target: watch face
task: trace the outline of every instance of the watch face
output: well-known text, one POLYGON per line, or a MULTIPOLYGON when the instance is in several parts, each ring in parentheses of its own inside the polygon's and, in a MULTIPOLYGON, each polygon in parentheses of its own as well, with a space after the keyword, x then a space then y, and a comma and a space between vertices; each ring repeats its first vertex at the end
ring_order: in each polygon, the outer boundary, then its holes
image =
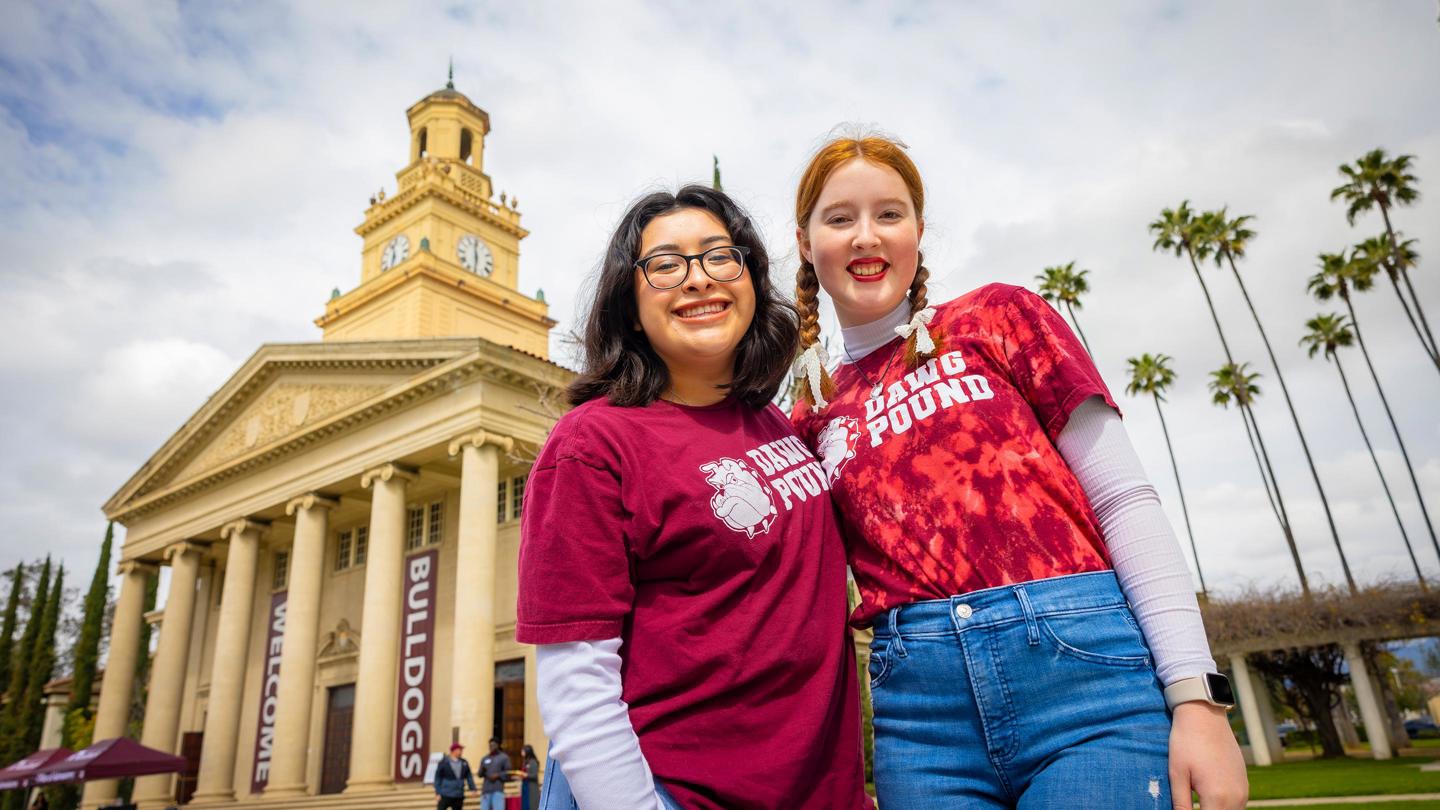
POLYGON ((403 262, 408 257, 408 239, 404 234, 394 237, 386 246, 382 254, 381 265, 381 270, 387 270, 403 262))
POLYGON ((1215 673, 1208 673, 1205 677, 1212 700, 1216 703, 1228 706, 1234 706, 1236 702, 1235 696, 1229 680, 1226 676, 1215 673))
POLYGON ((467 234, 459 241, 457 249, 457 256, 461 264, 467 269, 482 276, 487 276, 493 271, 493 257, 487 245, 475 235, 467 234))

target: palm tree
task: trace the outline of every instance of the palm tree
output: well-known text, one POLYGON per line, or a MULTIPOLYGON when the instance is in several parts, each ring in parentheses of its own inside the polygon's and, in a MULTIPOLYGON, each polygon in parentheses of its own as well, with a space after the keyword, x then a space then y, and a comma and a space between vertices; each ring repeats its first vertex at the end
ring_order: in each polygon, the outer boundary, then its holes
MULTIPOLYGON (((1227 408, 1232 401, 1236 403, 1245 421, 1262 477, 1271 482, 1275 481, 1274 472, 1252 409, 1253 403, 1260 393, 1258 385, 1254 381, 1261 375, 1248 372, 1249 363, 1228 363, 1212 373, 1209 385, 1213 402, 1227 408)), ((1289 520, 1277 488, 1271 503, 1284 534, 1296 568, 1303 594, 1307 597, 1311 594, 1307 580, 1290 526, 1289 520)), ((1267 495, 1271 491, 1267 485, 1267 495)))
POLYGON ((1357 588, 1339 537, 1337 527, 1306 438, 1276 356, 1236 264, 1236 257, 1244 258, 1249 241, 1257 234, 1246 226, 1254 218, 1246 214, 1229 220, 1226 207, 1217 212, 1208 212, 1201 217, 1206 224, 1202 230, 1203 238, 1208 239, 1217 267, 1229 266, 1260 335, 1296 430, 1306 460, 1316 486, 1349 589, 1353 594, 1357 588))
POLYGON ((1128 396, 1149 395, 1153 398, 1171 461, 1183 514, 1201 587, 1202 596, 1209 596, 1198 556, 1198 552, 1189 516, 1177 463, 1161 404, 1164 399, 1164 393, 1174 382, 1176 374, 1169 364, 1172 358, 1164 354, 1153 355, 1146 353, 1137 358, 1128 358, 1131 378, 1125 389, 1128 396))
MULTIPOLYGON (((1331 199, 1343 198, 1348 204, 1346 218, 1353 227, 1357 214, 1378 206, 1382 215, 1392 251, 1398 247, 1397 237, 1389 216, 1389 209, 1395 205, 1409 205, 1418 200, 1417 178, 1408 172, 1414 156, 1400 155, 1388 160, 1384 150, 1376 148, 1355 161, 1354 165, 1342 164, 1338 170, 1347 181, 1331 191, 1331 199)), ((1426 337, 1432 355, 1440 354, 1440 350, 1410 280, 1407 269, 1396 255, 1395 260, 1426 337)))
POLYGON ((1422 589, 1427 587, 1397 506, 1367 433, 1337 352, 1339 348, 1353 346, 1354 334, 1343 315, 1333 314, 1319 314, 1306 322, 1306 328, 1310 330, 1299 342, 1308 348, 1308 356, 1312 358, 1322 350, 1326 359, 1334 362, 1341 379, 1362 437, 1370 455, 1415 570, 1417 578, 1422 589))
POLYGON ((1397 245, 1391 245, 1389 234, 1380 234, 1356 245, 1355 251, 1357 256, 1384 269, 1401 303, 1408 320, 1431 361, 1440 369, 1440 351, 1426 342, 1426 337, 1399 286, 1401 269, 1413 266, 1420 258, 1414 247, 1415 239, 1406 240, 1397 245))
POLYGON ((1352 289, 1363 293, 1373 286, 1378 267, 1361 256, 1358 261, 1353 254, 1348 258, 1343 250, 1337 254, 1319 254, 1320 271, 1308 280, 1307 288, 1321 303, 1338 296, 1345 302, 1356 342, 1359 346, 1398 444, 1415 492, 1420 509, 1437 555, 1440 556, 1440 542, 1437 538, 1404 442, 1363 339, 1350 296, 1352 289))
POLYGON ((1064 265, 1045 268, 1042 274, 1035 276, 1039 283, 1038 292, 1046 300, 1054 304, 1058 302, 1063 303, 1070 320, 1086 349, 1090 354, 1090 348, 1074 312, 1082 307, 1080 297, 1090 291, 1086 278, 1090 270, 1074 270, 1075 261, 1064 265))
POLYGON ((1206 229, 1210 221, 1195 217, 1186 199, 1176 209, 1164 208, 1159 217, 1147 227, 1156 237, 1151 249, 1172 251, 1176 256, 1186 255, 1199 282, 1223 348, 1227 363, 1234 365, 1234 361, 1206 284, 1199 270, 1198 261, 1207 259, 1213 249, 1206 235, 1206 229))
MULTIPOLYGON (((1225 355, 1227 369, 1236 367, 1211 297, 1199 267, 1199 262, 1209 258, 1216 248, 1210 234, 1221 227, 1217 213, 1209 212, 1196 216, 1185 200, 1175 209, 1163 208, 1160 217, 1147 227, 1157 237, 1151 248, 1155 250, 1169 250, 1177 256, 1186 255, 1200 285, 1225 355)), ((1271 465, 1251 409, 1246 405, 1241 410, 1249 440, 1256 457, 1267 496, 1292 548, 1294 542, 1280 490, 1271 465)), ((1300 567, 1298 552, 1295 556, 1304 592, 1308 595, 1308 584, 1300 567)))

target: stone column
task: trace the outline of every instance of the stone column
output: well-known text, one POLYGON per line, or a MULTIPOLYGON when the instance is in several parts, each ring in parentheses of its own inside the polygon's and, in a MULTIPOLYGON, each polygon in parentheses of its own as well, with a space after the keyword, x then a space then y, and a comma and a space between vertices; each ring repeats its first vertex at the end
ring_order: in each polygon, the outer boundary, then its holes
POLYGON ((1363 724, 1375 759, 1384 760, 1392 758, 1393 754, 1387 732, 1385 714, 1380 705, 1375 687, 1371 679, 1358 643, 1353 641, 1344 643, 1342 647, 1361 714, 1363 724))
POLYGON ((543 763, 547 761, 549 740, 545 733, 538 703, 538 680, 536 652, 535 647, 527 645, 525 649, 525 738, 535 750, 537 757, 543 763))
POLYGON ((274 746, 269 781, 265 793, 272 796, 303 795, 307 792, 306 780, 309 737, 315 674, 325 543, 328 532, 328 511, 338 505, 338 500, 310 492, 287 503, 286 512, 296 518, 295 536, 290 561, 286 624, 282 646, 274 746))
POLYGON ((497 541, 497 498, 499 450, 512 450, 514 440, 481 431, 458 439, 449 445, 450 456, 462 454, 462 463, 454 617, 451 724, 459 729, 459 742, 471 751, 486 751, 494 724, 495 616, 495 596, 497 541))
POLYGON ((402 600, 406 485, 415 479, 415 473, 391 462, 366 472, 361 479, 362 487, 373 490, 361 633, 363 638, 359 652, 349 776, 346 793, 393 789, 392 761, 402 600))
POLYGON ((1283 763, 1285 759, 1284 752, 1284 747, 1280 740, 1269 689, 1259 672, 1251 671, 1250 675, 1252 682, 1264 737, 1273 763, 1283 763))
MULTIPOLYGON (((135 670, 139 655, 139 641, 147 580, 156 571, 152 564, 132 560, 120 563, 119 570, 122 579, 113 619, 108 652, 95 721, 93 738, 96 742, 125 735, 133 692, 135 670)), ((91 808, 113 801, 118 794, 118 782, 114 780, 91 781, 85 784, 82 805, 91 808)))
POLYGON ((1272 762, 1268 745, 1265 739, 1262 720, 1253 681, 1243 654, 1231 655, 1232 672, 1254 764, 1258 766, 1270 766, 1272 762))
MULTIPOLYGON (((165 555, 171 566, 171 576, 157 648, 152 665, 141 743, 147 747, 170 753, 175 753, 184 682, 196 597, 196 584, 203 548, 195 543, 183 542, 166 549, 165 555)), ((171 773, 138 778, 134 791, 134 802, 161 805, 174 803, 171 773)))
POLYGON ((212 668, 202 751, 196 791, 192 801, 196 803, 232 801, 234 797, 235 761, 245 667, 255 593, 259 539, 267 525, 245 518, 224 526, 221 534, 229 543, 212 668))

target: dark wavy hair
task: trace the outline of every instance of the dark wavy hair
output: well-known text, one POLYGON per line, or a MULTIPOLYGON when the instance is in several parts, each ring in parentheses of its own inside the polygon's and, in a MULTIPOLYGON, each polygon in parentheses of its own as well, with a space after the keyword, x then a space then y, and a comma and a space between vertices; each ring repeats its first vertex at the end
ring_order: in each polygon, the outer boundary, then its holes
POLYGON ((747 271, 756 296, 753 320, 737 347, 732 382, 723 388, 755 409, 769 403, 788 374, 798 343, 798 314, 771 284, 769 259, 762 238, 743 209, 724 193, 695 183, 673 192, 652 192, 633 203, 621 219, 612 236, 601 264, 595 295, 585 319, 581 340, 584 358, 581 374, 567 389, 567 398, 573 406, 603 396, 617 406, 644 406, 658 399, 670 380, 667 368, 642 331, 633 328, 639 321, 636 300, 636 264, 644 228, 657 217, 689 208, 711 212, 725 227, 736 245, 748 248, 747 271))

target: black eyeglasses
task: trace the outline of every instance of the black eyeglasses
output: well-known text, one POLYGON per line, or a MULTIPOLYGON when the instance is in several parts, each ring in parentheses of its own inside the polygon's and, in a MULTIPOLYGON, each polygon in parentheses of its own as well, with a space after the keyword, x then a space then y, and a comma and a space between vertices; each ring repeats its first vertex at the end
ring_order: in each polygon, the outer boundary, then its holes
POLYGON ((683 284, 689 272, 689 264, 698 258, 704 273, 716 282, 728 282, 736 280, 742 275, 749 249, 741 246, 718 246, 695 255, 673 254, 656 254, 637 261, 634 266, 642 270, 648 284, 658 290, 672 289, 683 284))

